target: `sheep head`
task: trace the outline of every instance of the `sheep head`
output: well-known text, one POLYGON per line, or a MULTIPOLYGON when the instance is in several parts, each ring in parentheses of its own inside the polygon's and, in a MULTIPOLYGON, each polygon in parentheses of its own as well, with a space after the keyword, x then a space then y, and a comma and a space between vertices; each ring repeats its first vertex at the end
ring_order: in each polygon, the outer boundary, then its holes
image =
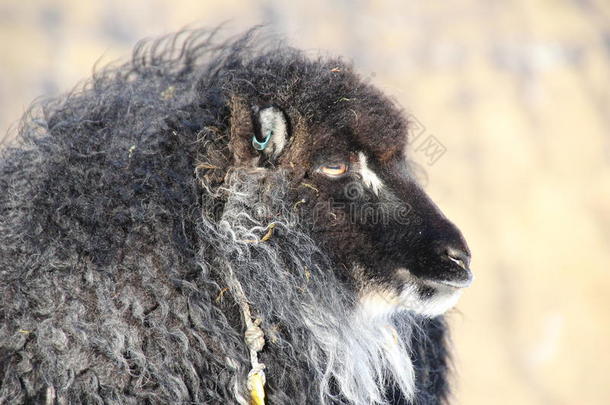
MULTIPOLYGON (((408 120, 397 106, 374 87, 360 79, 349 66, 338 60, 312 62, 297 55, 286 58, 265 55, 239 71, 244 73, 244 77, 231 76, 222 87, 227 89, 227 102, 230 111, 228 148, 233 169, 240 168, 270 178, 279 174, 289 185, 283 199, 299 219, 300 224, 331 260, 338 277, 355 292, 363 309, 377 313, 390 313, 402 310, 410 310, 426 316, 437 316, 455 305, 463 287, 470 285, 472 275, 469 269, 470 252, 460 232, 441 212, 417 183, 406 157, 408 120)), ((267 188, 260 193, 277 193, 280 186, 267 179, 267 188)))

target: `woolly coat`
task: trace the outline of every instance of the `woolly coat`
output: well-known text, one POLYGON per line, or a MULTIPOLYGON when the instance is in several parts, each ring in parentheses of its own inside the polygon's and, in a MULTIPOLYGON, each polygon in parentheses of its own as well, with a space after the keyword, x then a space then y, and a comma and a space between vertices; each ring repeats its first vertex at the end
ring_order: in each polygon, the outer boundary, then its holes
MULTIPOLYGON (((263 98, 270 91, 311 119, 344 119, 333 115, 332 103, 352 90, 359 79, 346 62, 331 58, 309 59, 297 50, 275 45, 256 45, 261 39, 251 34, 220 45, 211 40, 211 35, 197 30, 139 45, 128 63, 104 69, 68 95, 37 103, 22 121, 17 143, 1 152, 0 163, 0 403, 94 404, 187 403, 216 404, 247 402, 246 377, 251 365, 244 339, 245 322, 227 281, 227 270, 236 275, 266 335, 266 344, 260 356, 266 367, 268 404, 349 403, 326 368, 332 353, 357 361, 337 345, 356 329, 345 329, 354 297, 329 270, 333 262, 320 252, 318 244, 290 219, 278 220, 277 233, 265 244, 241 243, 265 234, 266 221, 252 213, 255 201, 282 215, 287 191, 280 174, 276 174, 273 191, 260 186, 262 179, 244 181, 243 174, 234 170, 229 142, 233 99, 263 98), (343 80, 330 82, 328 71, 344 69, 343 80)), ((415 395, 410 402, 390 378, 371 377, 377 388, 352 395, 384 404, 443 404, 448 394, 444 319, 425 319, 409 314, 398 314, 391 320, 405 346, 415 371, 415 395)), ((358 97, 367 97, 367 87, 358 97)))

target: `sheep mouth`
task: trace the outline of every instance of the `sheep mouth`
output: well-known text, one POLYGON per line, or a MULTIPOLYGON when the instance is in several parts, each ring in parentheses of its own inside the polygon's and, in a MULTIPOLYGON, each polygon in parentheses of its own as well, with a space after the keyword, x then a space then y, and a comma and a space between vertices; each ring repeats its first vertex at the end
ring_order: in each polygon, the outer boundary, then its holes
POLYGON ((456 264, 451 266, 452 270, 449 277, 437 278, 433 278, 425 281, 432 284, 438 284, 458 289, 469 287, 473 283, 474 277, 472 271, 468 268, 460 264, 456 264))
POLYGON ((398 272, 408 282, 433 287, 443 287, 447 288, 462 289, 471 285, 474 279, 472 271, 461 261, 450 258, 422 271, 415 271, 418 269, 407 269, 408 277, 406 277, 400 268, 398 272))

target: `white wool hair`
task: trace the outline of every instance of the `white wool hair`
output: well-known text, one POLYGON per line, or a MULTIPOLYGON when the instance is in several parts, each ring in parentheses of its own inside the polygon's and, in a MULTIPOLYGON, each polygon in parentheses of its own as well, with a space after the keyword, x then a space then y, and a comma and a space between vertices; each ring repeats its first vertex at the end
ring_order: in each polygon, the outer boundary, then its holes
MULTIPOLYGON (((254 316, 261 319, 267 342, 282 353, 279 362, 288 365, 304 360, 312 375, 296 376, 304 386, 309 385, 318 392, 320 404, 342 403, 367 404, 387 404, 383 388, 392 382, 408 399, 414 395, 414 370, 410 359, 408 343, 413 322, 407 312, 398 317, 390 313, 373 316, 360 308, 356 292, 351 290, 336 278, 329 262, 306 232, 306 228, 286 203, 285 193, 288 188, 285 173, 256 169, 249 170, 235 170, 227 174, 224 188, 219 191, 227 197, 219 222, 203 219, 200 231, 213 235, 214 247, 221 257, 217 265, 225 271, 232 271, 244 290, 254 316), (258 242, 269 230, 269 224, 274 224, 273 236, 264 242, 258 242), (277 324, 281 324, 284 333, 275 332, 277 324)), ((236 397, 248 397, 245 392, 236 392, 236 397)))

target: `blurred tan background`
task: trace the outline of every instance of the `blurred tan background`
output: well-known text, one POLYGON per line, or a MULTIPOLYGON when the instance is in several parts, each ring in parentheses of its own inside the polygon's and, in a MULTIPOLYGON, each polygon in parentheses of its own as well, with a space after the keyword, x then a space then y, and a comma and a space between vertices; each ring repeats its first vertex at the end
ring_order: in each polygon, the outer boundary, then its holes
POLYGON ((610 87, 610 3, 606 0, 575 0, 437 1, 394 0, 222 1, 135 0, 94 2, 74 0, 40 1, 4 0, 0 1, 0 142, 14 135, 17 120, 35 96, 63 93, 91 74, 93 67, 127 56, 136 40, 173 31, 187 25, 210 26, 229 19, 226 33, 237 33, 261 21, 299 47, 344 55, 355 62, 361 73, 387 92, 416 117, 422 127, 413 145, 413 155, 427 174, 427 190, 451 219, 461 227, 474 253, 473 267, 477 278, 452 316, 456 369, 455 404, 610 404, 610 87), (436 148, 425 148, 433 140, 436 148))

